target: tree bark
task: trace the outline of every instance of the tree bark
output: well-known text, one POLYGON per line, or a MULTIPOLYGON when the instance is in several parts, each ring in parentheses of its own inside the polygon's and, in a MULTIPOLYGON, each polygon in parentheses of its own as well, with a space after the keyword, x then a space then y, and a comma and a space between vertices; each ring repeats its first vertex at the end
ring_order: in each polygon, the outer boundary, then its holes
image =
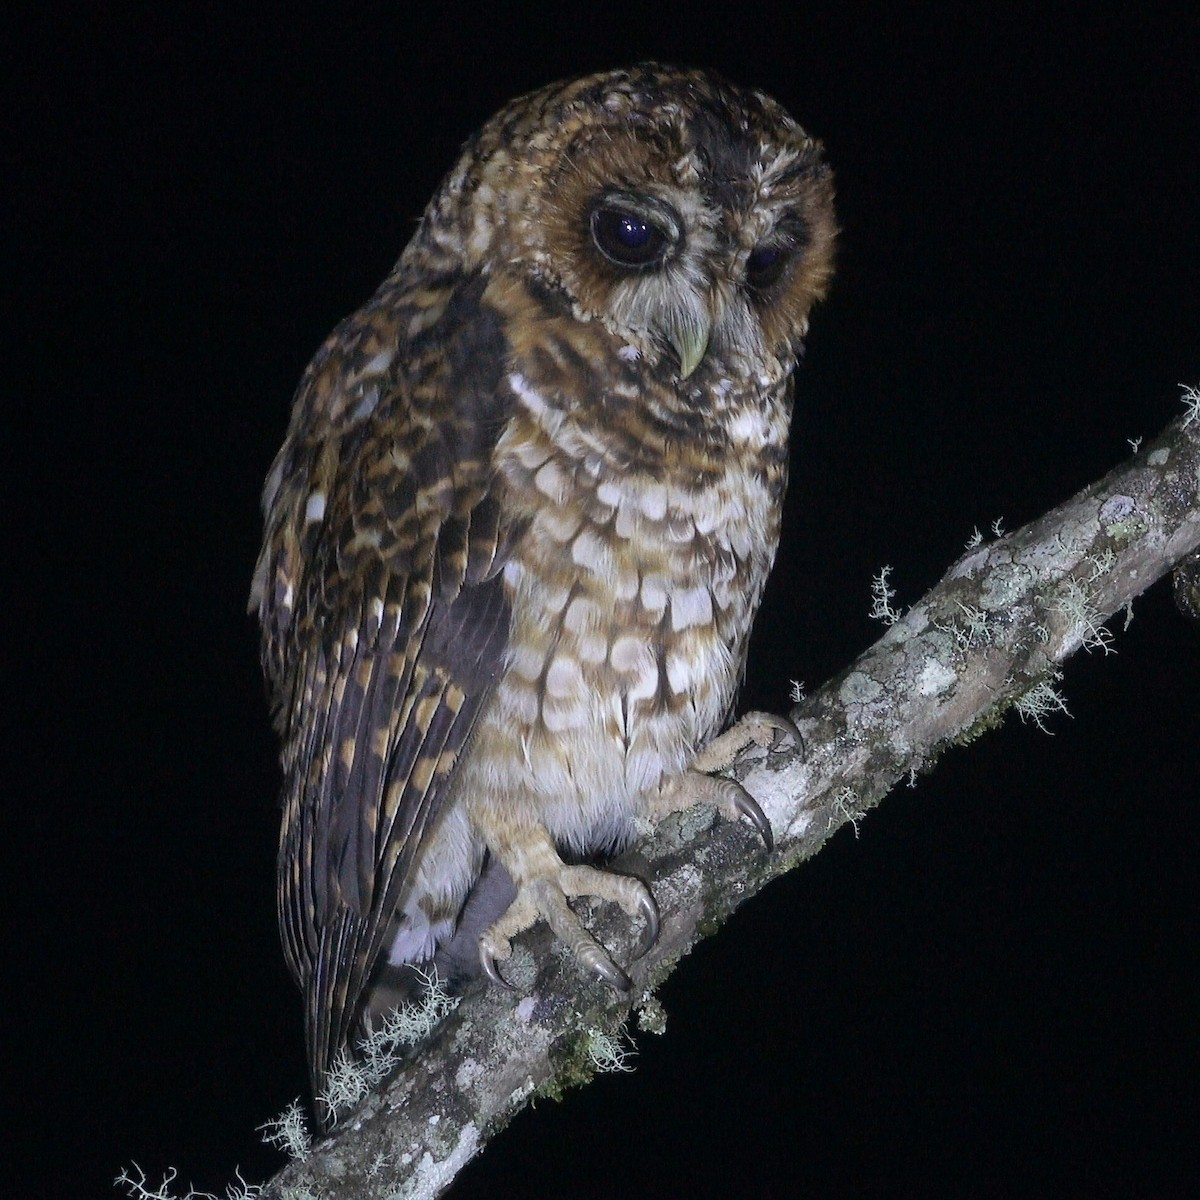
MULTIPOLYGON (((543 926, 520 939, 504 971, 523 995, 477 985, 393 1079, 299 1161, 291 1163, 263 1188, 263 1196, 285 1198, 433 1197, 442 1193, 463 1166, 532 1099, 584 1083, 600 1068, 630 1016, 647 1029, 662 1021, 653 993, 698 940, 713 933, 731 912, 775 877, 815 854, 837 829, 877 804, 900 779, 928 770, 944 750, 998 725, 1011 707, 1034 722, 1061 703, 1054 688, 1061 662, 1081 647, 1104 651, 1110 638, 1104 622, 1200 547, 1200 416, 1193 407, 1133 458, 1059 507, 1019 530, 973 547, 859 659, 791 712, 805 738, 806 753, 750 751, 734 772, 760 804, 775 830, 776 848, 769 855, 750 826, 717 822, 708 810, 674 815, 648 833, 623 864, 648 880, 660 904, 663 930, 647 956, 627 966, 635 990, 626 998, 584 978, 543 926)), ((628 964, 633 943, 627 917, 592 904, 584 919, 620 962, 628 964)))

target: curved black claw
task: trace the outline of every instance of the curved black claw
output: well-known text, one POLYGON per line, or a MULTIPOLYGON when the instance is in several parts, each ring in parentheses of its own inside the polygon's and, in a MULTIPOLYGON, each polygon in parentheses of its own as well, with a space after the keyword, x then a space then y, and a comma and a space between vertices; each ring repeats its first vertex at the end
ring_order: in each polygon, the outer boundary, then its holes
POLYGON ((774 753, 787 749, 795 749, 803 757, 805 753, 805 744, 802 736, 796 724, 788 717, 775 714, 772 719, 777 723, 775 727, 778 735, 770 748, 774 753))
POLYGON ((639 905, 646 927, 633 953, 634 962, 640 959, 654 946, 658 938, 660 930, 660 919, 658 907, 651 893, 647 889, 646 893, 640 898, 639 905))
POLYGON ((627 974, 610 959, 599 947, 595 946, 586 948, 578 952, 577 956, 581 964, 591 971, 604 983, 621 994, 628 994, 632 989, 632 983, 627 974))
POLYGON ((491 952, 481 945, 479 949, 479 959, 484 974, 492 983, 510 992, 515 992, 519 989, 503 978, 498 968, 494 957, 491 952))
POLYGON ((734 781, 730 780, 736 790, 733 797, 733 806, 739 815, 749 820, 762 838, 768 852, 772 851, 774 847, 773 832, 770 823, 760 806, 746 790, 734 781))

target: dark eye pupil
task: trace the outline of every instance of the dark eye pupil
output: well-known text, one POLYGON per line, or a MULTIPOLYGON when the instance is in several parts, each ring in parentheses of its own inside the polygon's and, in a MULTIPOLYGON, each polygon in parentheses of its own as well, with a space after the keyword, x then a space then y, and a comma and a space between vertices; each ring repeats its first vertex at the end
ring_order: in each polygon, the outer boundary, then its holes
POLYGON ((754 250, 749 257, 748 267, 753 272, 758 273, 771 268, 780 259, 780 252, 774 248, 762 247, 754 250))
POLYGON ((785 251, 780 247, 760 246, 752 250, 747 260, 746 271, 746 278, 751 287, 764 288, 776 282, 782 274, 787 258, 785 251))
POLYGON ((592 218, 592 234, 597 247, 606 258, 622 267, 645 267, 655 262, 661 257, 666 245, 666 235, 653 223, 633 213, 617 208, 602 207, 595 211, 592 218))
POLYGON ((623 215, 618 224, 617 235, 623 244, 633 249, 638 249, 645 245, 651 238, 651 229, 645 222, 623 215))

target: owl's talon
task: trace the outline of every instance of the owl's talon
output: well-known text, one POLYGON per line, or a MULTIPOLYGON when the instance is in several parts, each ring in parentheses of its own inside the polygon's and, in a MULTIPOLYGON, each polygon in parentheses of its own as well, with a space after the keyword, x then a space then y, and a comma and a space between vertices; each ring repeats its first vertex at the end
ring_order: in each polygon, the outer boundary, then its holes
POLYGON ((759 805, 745 788, 735 780, 727 777, 705 774, 693 769, 667 782, 652 803, 649 811, 659 817, 700 804, 712 805, 728 820, 748 819, 762 838, 768 852, 774 849, 774 838, 770 822, 759 805))
POLYGON ((581 966, 592 973, 602 982, 620 994, 628 994, 632 989, 632 982, 628 976, 596 943, 577 949, 577 959, 581 966))
POLYGON ((805 743, 798 727, 789 717, 778 715, 771 715, 770 719, 774 726, 776 733, 772 745, 767 748, 774 753, 789 749, 794 749, 803 757, 805 753, 805 743))
POLYGON ((738 816, 746 818, 754 827, 764 841, 766 850, 770 853, 774 848, 773 831, 769 821, 759 805, 744 787, 733 780, 725 780, 731 787, 728 793, 731 806, 738 816))
POLYGON ((722 771, 733 765, 750 745, 758 746, 775 753, 794 748, 803 757, 804 743, 800 731, 790 718, 765 712, 749 712, 728 729, 715 737, 696 753, 691 764, 691 770, 704 774, 711 774, 722 771))
POLYGON ((494 955, 490 950, 481 944, 479 948, 479 959, 483 973, 492 983, 510 992, 518 992, 516 986, 507 981, 500 972, 494 955))
MULTIPOLYGON (((795 723, 788 716, 760 711, 748 713, 728 731, 739 734, 743 746, 748 742, 762 747, 773 753, 795 749, 803 756, 804 750, 804 739, 795 723)), ((721 740, 715 739, 714 745, 721 740)))
POLYGON ((660 919, 658 906, 648 888, 646 892, 639 900, 639 909, 646 923, 646 927, 633 953, 633 961, 641 959, 654 946, 658 939, 660 930, 660 919))

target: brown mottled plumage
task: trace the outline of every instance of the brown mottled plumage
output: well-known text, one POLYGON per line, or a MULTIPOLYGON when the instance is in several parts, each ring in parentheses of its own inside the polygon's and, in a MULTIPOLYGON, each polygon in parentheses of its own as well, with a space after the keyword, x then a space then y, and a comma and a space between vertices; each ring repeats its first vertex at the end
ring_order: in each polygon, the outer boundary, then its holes
POLYGON ((301 380, 287 437, 264 487, 265 540, 252 585, 286 778, 279 864, 281 928, 288 962, 304 991, 314 1091, 371 1007, 388 965, 423 961, 467 936, 491 975, 515 934, 542 916, 588 967, 619 988, 628 980, 570 911, 565 896, 596 894, 657 925, 652 896, 641 881, 562 861, 625 844, 638 817, 700 801, 762 819, 737 786, 702 774, 729 756, 705 747, 728 719, 755 611, 778 541, 794 368, 812 307, 830 277, 834 229, 831 179, 816 144, 772 100, 705 73, 648 65, 554 85, 509 104, 471 140, 376 297, 332 333, 301 380))

